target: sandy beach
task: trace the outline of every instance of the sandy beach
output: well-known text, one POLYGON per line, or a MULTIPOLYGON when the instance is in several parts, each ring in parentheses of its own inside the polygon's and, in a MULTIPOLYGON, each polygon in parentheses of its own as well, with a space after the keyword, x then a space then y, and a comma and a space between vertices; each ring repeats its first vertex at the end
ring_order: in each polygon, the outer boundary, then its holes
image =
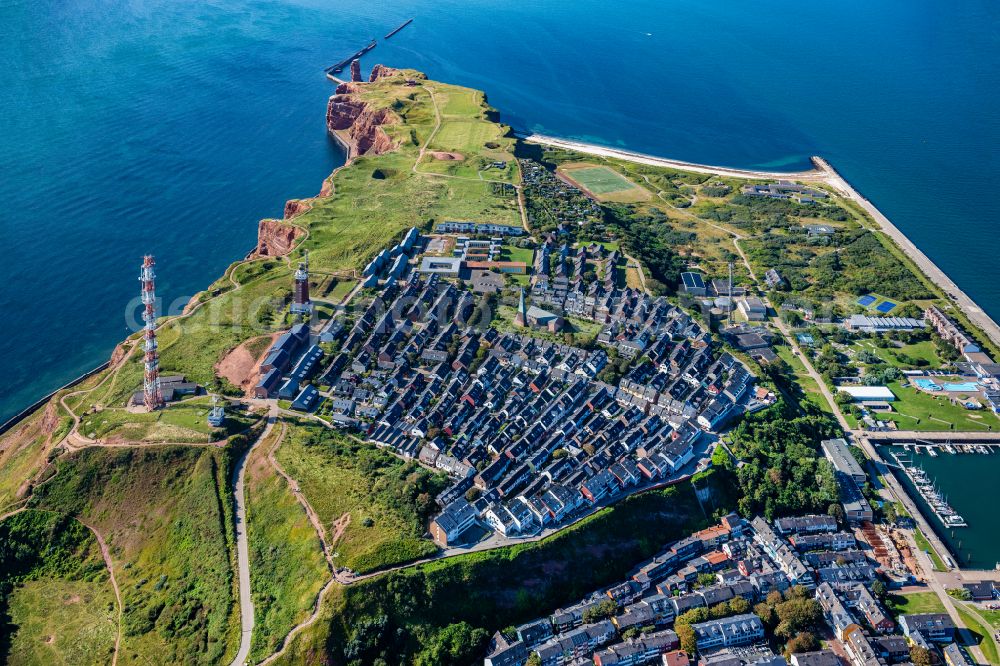
POLYGON ((783 179, 825 184, 856 203, 870 215, 884 234, 891 238, 931 281, 940 287, 974 324, 982 330, 995 344, 1000 345, 1000 326, 969 296, 892 223, 873 203, 862 195, 822 157, 811 157, 816 168, 808 171, 794 172, 777 172, 746 170, 685 162, 635 152, 540 135, 529 135, 523 141, 576 151, 581 153, 698 173, 749 179, 783 179))

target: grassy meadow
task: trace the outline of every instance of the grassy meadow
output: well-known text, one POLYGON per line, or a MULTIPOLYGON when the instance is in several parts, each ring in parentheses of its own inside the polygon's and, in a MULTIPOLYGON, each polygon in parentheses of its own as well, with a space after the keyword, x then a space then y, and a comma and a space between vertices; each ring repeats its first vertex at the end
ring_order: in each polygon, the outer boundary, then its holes
POLYGON ((432 498, 446 487, 446 477, 441 473, 432 473, 412 462, 405 462, 396 456, 375 446, 303 421, 289 429, 289 433, 276 452, 276 457, 288 474, 298 481, 301 491, 319 516, 336 557, 336 564, 360 572, 367 572, 434 554, 438 548, 425 536, 427 519, 436 509, 432 498), (338 521, 345 521, 346 525, 339 539, 333 539, 338 521))
POLYGON ((215 448, 159 447, 144 449, 88 449, 58 458, 56 475, 37 489, 31 505, 79 517, 100 531, 108 544, 124 602, 123 637, 119 663, 217 663, 233 653, 238 642, 239 620, 235 602, 232 550, 233 542, 227 452, 215 448))
POLYGON ((312 611, 317 595, 331 574, 322 552, 321 544, 314 529, 285 479, 278 474, 268 460, 267 453, 280 437, 280 428, 275 428, 269 440, 261 443, 254 451, 247 463, 245 481, 248 522, 247 529, 250 554, 251 588, 255 613, 255 623, 251 649, 251 659, 262 659, 273 652, 295 624, 305 619, 312 611))

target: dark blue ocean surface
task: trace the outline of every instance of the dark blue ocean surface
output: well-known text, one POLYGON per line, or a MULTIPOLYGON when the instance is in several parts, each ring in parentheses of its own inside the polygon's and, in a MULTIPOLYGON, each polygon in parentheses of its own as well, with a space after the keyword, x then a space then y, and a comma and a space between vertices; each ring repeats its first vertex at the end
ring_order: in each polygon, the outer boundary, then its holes
POLYGON ((991 1, 844 0, 832 3, 665 0, 608 3, 589 0, 518 2, 455 0, 264 2, 148 0, 0 0, 0 318, 1 418, 105 359, 125 331, 124 305, 138 292, 137 265, 144 251, 158 255, 160 293, 169 304, 204 287, 254 244, 257 219, 280 214, 284 199, 311 195, 341 158, 324 133, 324 103, 331 90, 321 71, 376 36, 381 44, 363 60, 366 70, 376 62, 419 68, 435 78, 483 89, 514 127, 688 160, 741 167, 802 168, 813 153, 825 156, 987 310, 1000 317, 996 224, 1000 214, 997 186, 1000 140, 1000 6, 991 1), (380 37, 410 16, 417 20, 387 42, 380 37))

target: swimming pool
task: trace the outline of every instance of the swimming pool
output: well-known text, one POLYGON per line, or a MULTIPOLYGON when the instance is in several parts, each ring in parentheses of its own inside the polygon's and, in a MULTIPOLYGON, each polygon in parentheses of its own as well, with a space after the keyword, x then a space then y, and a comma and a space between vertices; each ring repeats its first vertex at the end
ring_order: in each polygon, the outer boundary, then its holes
POLYGON ((916 378, 911 380, 911 383, 922 389, 932 391, 938 391, 942 390, 942 386, 930 379, 916 378))
POLYGON ((978 384, 975 382, 966 382, 962 383, 948 383, 944 384, 944 390, 948 391, 963 392, 974 392, 979 390, 978 384))

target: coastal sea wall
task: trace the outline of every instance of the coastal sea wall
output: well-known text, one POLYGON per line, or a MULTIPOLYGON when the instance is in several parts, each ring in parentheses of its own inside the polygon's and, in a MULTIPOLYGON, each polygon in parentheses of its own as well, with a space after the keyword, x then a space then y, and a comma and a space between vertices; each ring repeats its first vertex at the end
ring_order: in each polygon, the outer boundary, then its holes
POLYGON ((808 171, 792 172, 779 172, 748 170, 692 163, 649 155, 630 151, 535 134, 524 136, 523 141, 614 159, 698 173, 757 180, 762 179, 785 179, 826 184, 862 208, 875 222, 884 234, 893 240, 904 254, 961 309, 973 324, 985 333, 995 344, 1000 345, 1000 326, 941 269, 904 234, 869 200, 861 194, 824 158, 815 156, 810 159, 816 168, 808 171))
POLYGON ((96 374, 101 372, 110 367, 111 361, 109 360, 74 379, 46 395, 22 410, 0 425, 0 435, 5 433, 20 422, 42 407, 57 394, 62 391, 77 385, 96 374))
POLYGON ((972 323, 981 329, 995 344, 1000 345, 1000 326, 940 268, 901 231, 869 200, 861 194, 823 158, 815 157, 812 159, 829 175, 826 182, 863 208, 875 221, 886 235, 890 237, 927 277, 945 291, 949 298, 968 316, 972 323))

